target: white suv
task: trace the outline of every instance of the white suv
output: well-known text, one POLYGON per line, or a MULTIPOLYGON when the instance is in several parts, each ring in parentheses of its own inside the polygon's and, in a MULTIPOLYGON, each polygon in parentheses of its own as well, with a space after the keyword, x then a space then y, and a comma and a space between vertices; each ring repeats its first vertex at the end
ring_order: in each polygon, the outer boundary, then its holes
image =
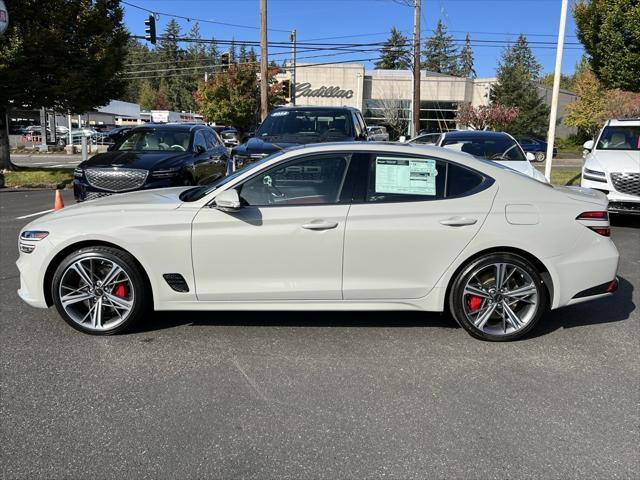
POLYGON ((609 201, 609 211, 615 213, 629 213, 640 214, 640 119, 622 119, 618 120, 609 120, 599 134, 596 142, 590 140, 583 145, 587 151, 582 171, 581 186, 599 190, 607 194, 609 201))

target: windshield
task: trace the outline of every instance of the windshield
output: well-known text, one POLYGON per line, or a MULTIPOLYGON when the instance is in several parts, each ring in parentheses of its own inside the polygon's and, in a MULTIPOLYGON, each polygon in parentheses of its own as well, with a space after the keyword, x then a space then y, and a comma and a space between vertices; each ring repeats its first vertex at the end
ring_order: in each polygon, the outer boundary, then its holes
POLYGON ((148 129, 137 129, 129 132, 115 145, 114 150, 119 151, 186 151, 189 149, 190 137, 190 132, 171 129, 148 129))
POLYGON ((599 139, 596 149, 601 150, 629 150, 640 151, 640 126, 629 126, 609 126, 605 127, 599 139))
POLYGON ((279 151, 254 163, 251 163, 229 175, 220 178, 209 184, 189 189, 180 194, 180 200, 187 202, 197 201, 215 190, 240 176, 245 173, 260 167, 268 161, 284 153, 283 151, 279 151))
POLYGON ((278 110, 271 113, 260 126, 257 131, 255 137, 268 141, 288 141, 298 143, 304 143, 326 141, 330 139, 339 140, 355 137, 349 118, 350 112, 346 110, 324 109, 312 109, 308 110, 298 109, 278 110))
POLYGON ((525 161, 526 157, 517 143, 511 138, 506 136, 502 137, 454 138, 448 138, 445 136, 441 146, 472 155, 476 157, 489 160, 506 161, 525 161))

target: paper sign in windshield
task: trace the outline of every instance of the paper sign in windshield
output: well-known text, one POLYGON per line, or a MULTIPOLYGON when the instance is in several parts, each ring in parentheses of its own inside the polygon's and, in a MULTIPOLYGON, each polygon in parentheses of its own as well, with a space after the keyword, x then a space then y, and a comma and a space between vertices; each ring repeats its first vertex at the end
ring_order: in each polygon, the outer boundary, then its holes
POLYGON ((376 158, 375 187, 376 193, 389 193, 436 196, 436 178, 437 172, 435 160, 428 159, 389 157, 384 157, 380 156, 376 158))

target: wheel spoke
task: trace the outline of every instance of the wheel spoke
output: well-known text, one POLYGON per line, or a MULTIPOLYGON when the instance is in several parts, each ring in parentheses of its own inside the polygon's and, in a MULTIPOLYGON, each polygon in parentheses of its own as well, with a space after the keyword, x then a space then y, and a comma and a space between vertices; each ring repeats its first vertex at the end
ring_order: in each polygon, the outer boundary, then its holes
POLYGON ((518 316, 511 308, 506 302, 502 302, 502 311, 503 319, 510 323, 513 328, 517 330, 523 326, 522 322, 518 316))
POLYGON ((130 301, 105 292, 105 297, 116 307, 128 311, 132 308, 133 302, 130 301))
POLYGON ((533 294, 537 293, 535 285, 531 284, 524 286, 505 292, 504 295, 506 297, 518 299, 522 299, 533 294))
POLYGON ((485 291, 486 290, 471 285, 467 285, 465 288, 464 293, 466 295, 473 295, 478 296, 484 298, 490 298, 490 297, 489 293, 485 291))
POLYGON ((81 263, 82 262, 77 262, 71 266, 74 270, 86 284, 87 285, 93 285, 93 282, 90 275, 81 263))
POLYGON ((124 270, 114 263, 111 269, 104 278, 103 283, 102 281, 103 287, 105 287, 111 283, 115 283, 115 281, 119 275, 124 270))
POLYGON ((496 263, 495 266, 496 273, 495 274, 495 287, 498 289, 503 287, 507 265, 503 263, 496 263))
POLYGON ((77 303, 93 298, 93 294, 88 292, 84 292, 76 293, 72 292, 60 298, 60 300, 64 308, 77 303))
POLYGON ((102 327, 102 298, 98 297, 94 306, 94 309, 91 318, 92 325, 94 328, 98 328, 102 327))
POLYGON ((483 329, 484 326, 494 312, 496 308, 496 303, 492 303, 482 314, 479 314, 477 318, 474 321, 474 325, 479 329, 483 329))

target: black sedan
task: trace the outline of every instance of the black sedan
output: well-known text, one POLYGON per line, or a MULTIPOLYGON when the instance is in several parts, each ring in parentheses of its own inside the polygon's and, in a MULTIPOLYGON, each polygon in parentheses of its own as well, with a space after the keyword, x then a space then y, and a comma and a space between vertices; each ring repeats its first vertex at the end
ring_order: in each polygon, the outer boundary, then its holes
POLYGON ((203 125, 173 124, 149 124, 144 126, 134 128, 117 140, 106 153, 96 155, 79 165, 74 171, 74 194, 77 201, 89 200, 108 195, 144 189, 188 185, 205 184, 227 173, 228 152, 220 138, 211 128, 203 125))

